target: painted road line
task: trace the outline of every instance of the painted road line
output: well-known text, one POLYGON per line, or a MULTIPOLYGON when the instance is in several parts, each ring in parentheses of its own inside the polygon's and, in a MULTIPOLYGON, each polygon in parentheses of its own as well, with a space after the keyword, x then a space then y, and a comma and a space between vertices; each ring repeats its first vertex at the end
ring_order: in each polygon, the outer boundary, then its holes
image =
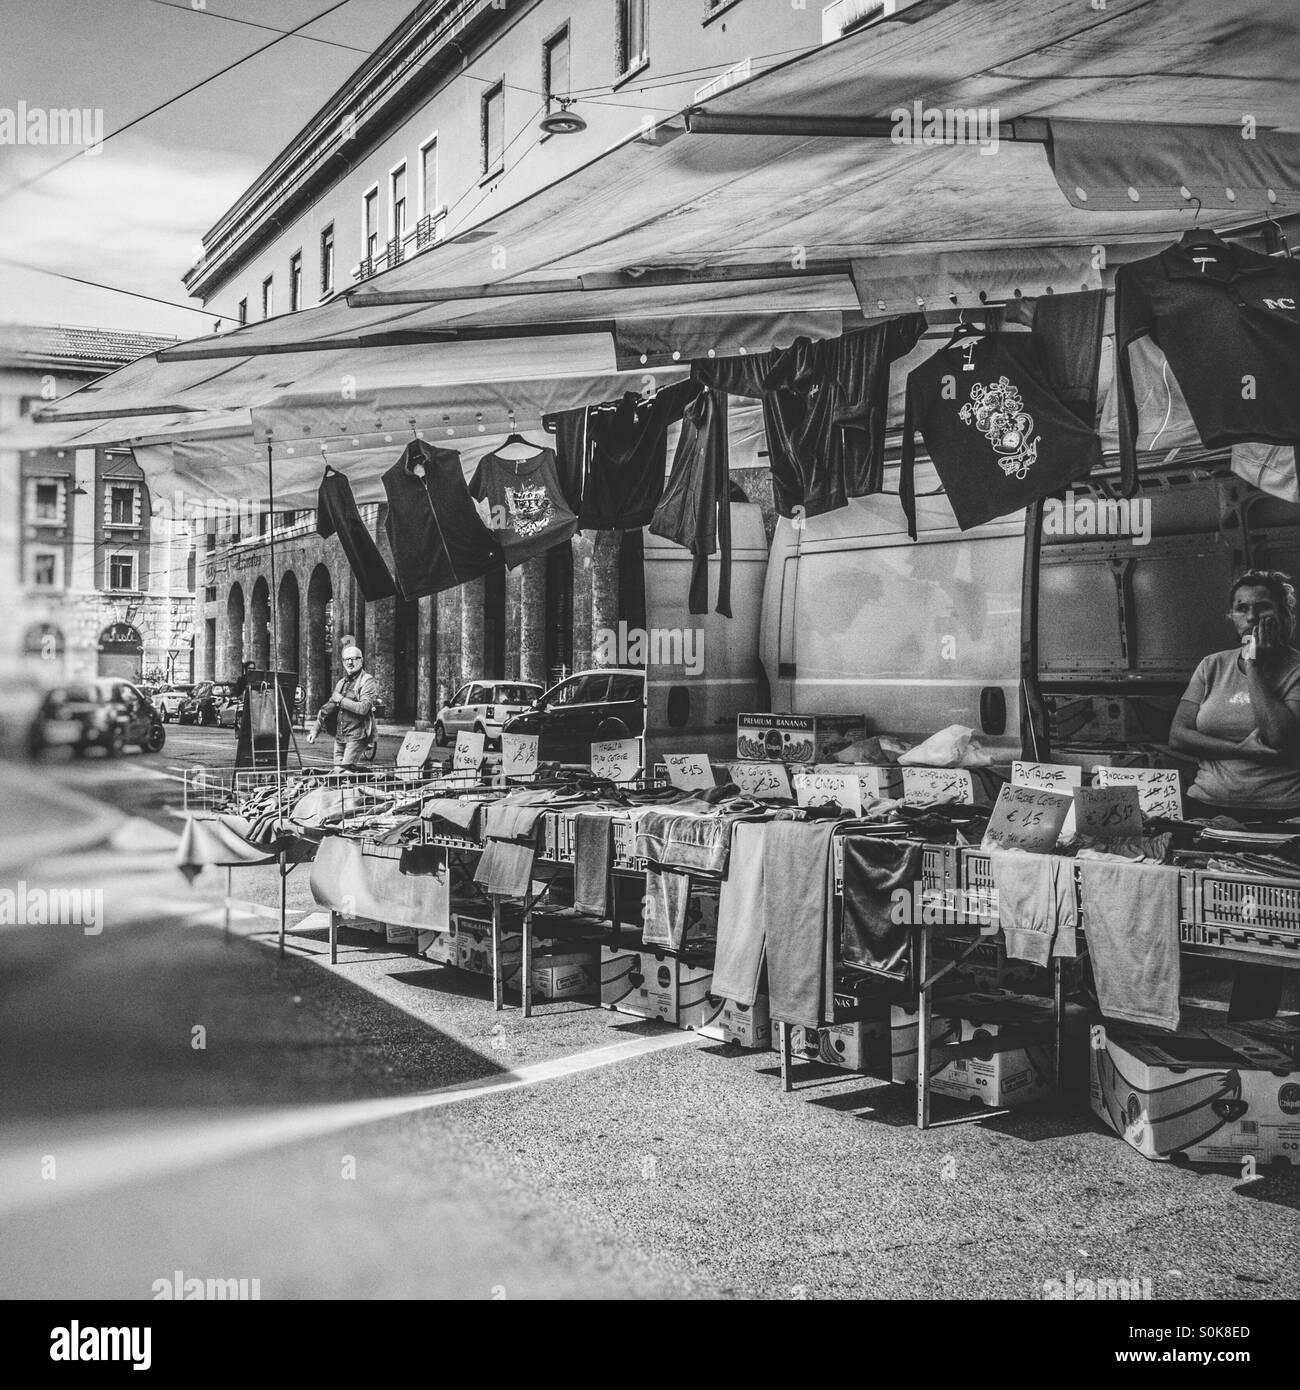
POLYGON ((104 1124, 29 1126, 0 1139, 0 1213, 17 1213, 78 1199, 113 1188, 148 1183, 201 1168, 363 1126, 546 1083, 700 1041, 694 1032, 672 1032, 632 1039, 421 1094, 252 1112, 242 1111, 196 1123, 187 1111, 173 1116, 141 1115, 104 1124))

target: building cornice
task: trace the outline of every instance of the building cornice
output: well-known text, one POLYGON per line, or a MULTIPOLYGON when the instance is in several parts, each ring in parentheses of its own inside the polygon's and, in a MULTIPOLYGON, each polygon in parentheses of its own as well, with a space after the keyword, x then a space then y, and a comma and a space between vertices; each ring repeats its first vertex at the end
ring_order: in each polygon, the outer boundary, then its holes
POLYGON ((322 190, 344 173, 423 96, 464 65, 467 45, 514 15, 494 0, 428 0, 404 20, 326 103, 203 238, 203 256, 182 278, 188 294, 207 300, 260 246, 275 236, 322 190))

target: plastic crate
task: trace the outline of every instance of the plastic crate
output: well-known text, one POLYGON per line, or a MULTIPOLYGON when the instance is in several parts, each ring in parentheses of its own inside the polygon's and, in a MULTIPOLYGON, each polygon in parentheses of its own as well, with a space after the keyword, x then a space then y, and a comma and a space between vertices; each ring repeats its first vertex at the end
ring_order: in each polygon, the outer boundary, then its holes
MULTIPOLYGON (((949 905, 955 900, 958 868, 958 851, 956 847, 925 845, 922 854, 921 877, 923 902, 939 905, 949 905)), ((835 894, 840 897, 843 891, 843 836, 837 835, 832 838, 832 851, 835 894)))
POLYGON ((1270 930, 1264 927, 1233 926, 1211 923, 1201 923, 1183 920, 1180 924, 1180 937, 1182 944, 1246 952, 1259 955, 1263 959, 1284 959, 1292 961, 1300 959, 1300 931, 1270 930))
POLYGON ((1198 924, 1247 927, 1255 931, 1300 933, 1300 884, 1293 880, 1257 878, 1236 878, 1199 870, 1195 875, 1195 912, 1189 919, 1198 924))
POLYGON ((612 824, 613 832, 613 862, 615 867, 642 870, 646 867, 646 861, 644 857, 638 859, 634 856, 635 840, 635 828, 630 821, 613 820, 612 824))

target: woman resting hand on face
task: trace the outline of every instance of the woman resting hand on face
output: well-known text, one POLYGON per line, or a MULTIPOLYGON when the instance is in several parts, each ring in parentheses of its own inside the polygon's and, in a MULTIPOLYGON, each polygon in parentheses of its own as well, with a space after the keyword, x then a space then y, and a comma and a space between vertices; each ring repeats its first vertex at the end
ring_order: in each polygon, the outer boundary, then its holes
POLYGON ((1185 801, 1188 817, 1232 816, 1236 820, 1274 822, 1300 816, 1300 653, 1292 645, 1296 615, 1296 593, 1288 575, 1281 572, 1249 570, 1232 584, 1228 615, 1238 634, 1238 647, 1204 657, 1181 700, 1171 728, 1170 747, 1198 759, 1200 769, 1185 801))

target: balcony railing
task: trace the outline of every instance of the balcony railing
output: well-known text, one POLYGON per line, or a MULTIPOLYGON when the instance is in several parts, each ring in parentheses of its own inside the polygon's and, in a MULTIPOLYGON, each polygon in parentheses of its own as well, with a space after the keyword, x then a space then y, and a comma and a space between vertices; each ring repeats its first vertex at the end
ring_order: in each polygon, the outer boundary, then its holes
POLYGON ((437 243, 441 238, 441 226, 447 214, 447 207, 440 207, 435 213, 423 215, 413 228, 404 233, 402 237, 390 240, 382 252, 375 256, 363 258, 353 273, 354 281, 362 282, 402 263, 409 255, 418 253, 437 243))

